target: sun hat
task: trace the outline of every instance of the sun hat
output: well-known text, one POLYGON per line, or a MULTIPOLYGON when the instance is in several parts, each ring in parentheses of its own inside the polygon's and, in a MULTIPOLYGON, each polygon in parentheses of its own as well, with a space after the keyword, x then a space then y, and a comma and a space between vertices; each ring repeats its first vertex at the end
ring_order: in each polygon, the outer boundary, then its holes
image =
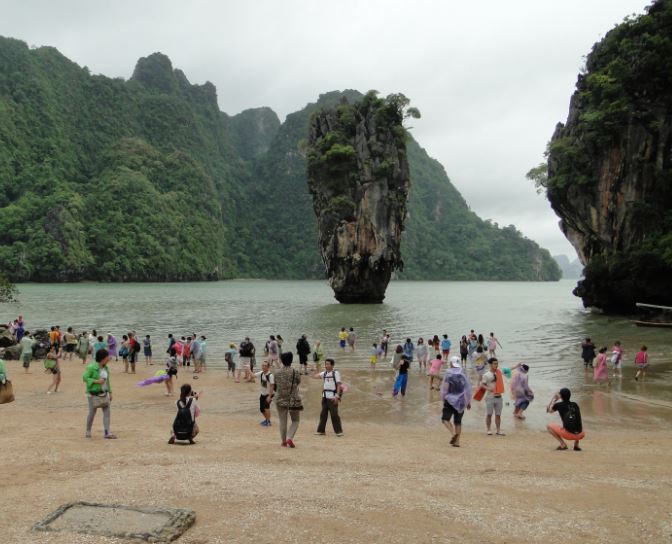
POLYGON ((460 368, 461 365, 460 360, 457 356, 452 356, 450 359, 450 364, 451 368, 460 368))

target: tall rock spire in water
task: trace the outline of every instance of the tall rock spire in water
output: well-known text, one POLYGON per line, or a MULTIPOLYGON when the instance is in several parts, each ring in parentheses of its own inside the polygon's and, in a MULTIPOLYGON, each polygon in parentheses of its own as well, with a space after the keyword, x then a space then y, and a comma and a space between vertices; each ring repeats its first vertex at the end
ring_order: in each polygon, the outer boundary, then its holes
POLYGON ((344 98, 338 107, 322 109, 312 116, 309 128, 307 170, 310 190, 318 223, 320 251, 325 264, 330 284, 338 301, 344 303, 379 303, 383 301, 388 283, 394 270, 403 267, 400 252, 401 234, 403 230, 410 182, 406 146, 407 133, 402 124, 405 116, 419 117, 419 112, 413 108, 405 110, 409 102, 402 94, 391 95, 384 99, 378 98, 375 92, 369 92, 361 101, 351 105, 344 98))

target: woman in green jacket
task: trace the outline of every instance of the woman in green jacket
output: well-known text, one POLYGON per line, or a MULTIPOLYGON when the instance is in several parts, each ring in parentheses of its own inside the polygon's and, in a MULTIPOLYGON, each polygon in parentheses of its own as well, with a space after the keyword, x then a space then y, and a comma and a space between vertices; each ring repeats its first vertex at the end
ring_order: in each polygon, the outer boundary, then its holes
POLYGON ((320 364, 324 357, 324 353, 321 347, 321 343, 319 340, 315 342, 313 350, 313 359, 315 367, 315 372, 320 372, 320 364))
POLYGON ((112 394, 110 380, 110 373, 107 365, 109 361, 109 355, 107 349, 101 349, 96 354, 95 361, 88 365, 83 375, 83 380, 86 385, 86 391, 89 409, 86 427, 86 438, 91 438, 91 431, 94 418, 98 408, 103 409, 104 435, 104 439, 116 439, 117 437, 109 432, 110 424, 110 404, 112 400, 112 394))

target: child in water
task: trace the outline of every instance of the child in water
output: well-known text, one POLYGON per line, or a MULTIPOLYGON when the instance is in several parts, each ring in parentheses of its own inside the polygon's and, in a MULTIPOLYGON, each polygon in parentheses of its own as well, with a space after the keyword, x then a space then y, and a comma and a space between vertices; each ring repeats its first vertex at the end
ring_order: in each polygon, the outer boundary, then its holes
POLYGON ((642 344, 640 351, 636 354, 635 361, 635 365, 637 368, 635 379, 637 381, 641 375, 643 379, 645 376, 649 361, 648 358, 647 346, 642 344))
POLYGON ((604 381, 608 381, 609 376, 608 373, 607 357, 606 353, 608 348, 605 346, 600 348, 596 361, 594 372, 594 380, 599 383, 604 381))
POLYGON ((374 342, 371 349, 369 362, 370 360, 370 369, 375 370, 379 355, 380 355, 380 351, 378 347, 377 343, 374 342))
POLYGON ((621 369, 622 367, 621 363, 623 354, 623 350, 620 341, 616 341, 612 349, 612 353, 610 361, 613 367, 614 371, 614 375, 618 377, 622 377, 622 373, 621 369))

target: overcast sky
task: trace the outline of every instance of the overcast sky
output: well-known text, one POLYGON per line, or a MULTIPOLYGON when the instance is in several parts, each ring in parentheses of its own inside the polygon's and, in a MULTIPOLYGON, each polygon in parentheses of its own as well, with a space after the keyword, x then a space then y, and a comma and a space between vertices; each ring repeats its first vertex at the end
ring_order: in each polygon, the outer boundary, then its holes
POLYGON ((421 112, 423 118, 412 122, 414 136, 430 155, 442 163, 452 181, 475 212, 502 225, 515 224, 524 234, 556 254, 576 255, 558 229, 557 220, 544 197, 537 194, 524 174, 539 162, 557 121, 564 122, 578 73, 592 45, 628 14, 643 12, 648 0, 516 0, 444 1, 348 0, 326 2, 317 0, 164 0, 99 0, 0 0, 0 35, 18 38, 33 46, 51 45, 79 64, 106 76, 130 78, 137 58, 159 51, 168 55, 193 84, 211 81, 217 86, 220 108, 231 115, 258 106, 271 106, 282 119, 328 91, 350 88, 404 93, 421 112))

